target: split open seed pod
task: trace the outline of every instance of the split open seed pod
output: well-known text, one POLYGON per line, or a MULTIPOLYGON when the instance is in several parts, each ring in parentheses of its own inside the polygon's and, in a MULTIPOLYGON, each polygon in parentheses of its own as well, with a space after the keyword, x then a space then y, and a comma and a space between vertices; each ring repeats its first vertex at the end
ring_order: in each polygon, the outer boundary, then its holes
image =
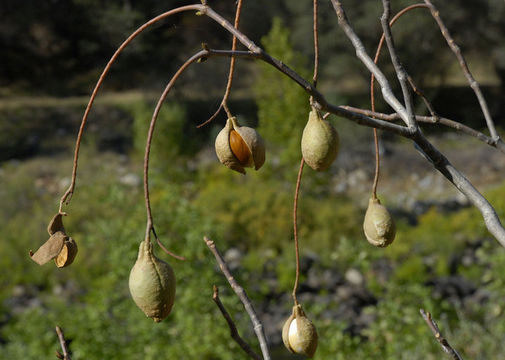
POLYGON ((302 309, 301 305, 298 304, 293 306, 292 313, 283 326, 282 337, 285 347, 292 353, 304 355, 310 358, 314 356, 317 348, 318 338, 317 332, 315 327, 312 323, 306 316, 302 309))
POLYGON ((337 156, 339 148, 339 137, 337 132, 333 126, 328 122, 324 120, 316 109, 312 108, 309 114, 309 118, 302 135, 301 146, 302 154, 305 161, 311 168, 317 171, 323 171, 328 169, 337 156))
POLYGON ((151 241, 143 240, 140 245, 137 260, 130 273, 129 280, 129 287, 131 295, 135 303, 145 314, 156 322, 160 322, 168 316, 174 303, 176 287, 176 282, 174 272, 170 265, 156 257, 153 253, 151 241))
POLYGON ((265 163, 265 148, 264 141, 256 130, 252 128, 239 125, 235 117, 228 119, 225 126, 216 137, 215 146, 216 153, 220 162, 231 169, 239 172, 245 174, 245 167, 250 167, 257 170, 265 163))
POLYGON ((58 213, 53 217, 48 226, 47 230, 50 236, 50 238, 34 253, 30 252, 31 259, 41 266, 54 259, 56 266, 60 268, 70 265, 74 260, 78 250, 76 242, 66 234, 62 220, 62 214, 58 213))
POLYGON ((380 203, 379 199, 370 198, 363 225, 364 232, 368 242, 377 247, 385 247, 392 243, 395 237, 396 229, 394 221, 387 209, 380 203))

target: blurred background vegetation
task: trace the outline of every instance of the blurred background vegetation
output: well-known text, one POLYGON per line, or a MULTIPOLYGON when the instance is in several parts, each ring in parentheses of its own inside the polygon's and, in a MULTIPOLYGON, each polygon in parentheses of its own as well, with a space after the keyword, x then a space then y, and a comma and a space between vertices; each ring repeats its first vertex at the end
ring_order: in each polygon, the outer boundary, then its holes
MULTIPOLYGON (((91 89, 115 48, 139 25, 158 14, 188 1, 128 1, 60 0, 48 2, 3 0, 0 4, 0 225, 0 255, 0 359, 36 359, 53 357, 58 345, 54 325, 63 327, 75 359, 246 359, 231 338, 225 322, 212 301, 212 284, 219 285, 222 298, 246 339, 257 345, 249 322, 202 240, 204 235, 214 239, 256 306, 278 359, 292 359, 280 343, 280 328, 290 312, 290 293, 294 277, 294 255, 292 247, 292 200, 300 157, 299 142, 308 111, 308 98, 301 89, 264 64, 239 60, 229 106, 243 124, 257 127, 267 143, 267 162, 259 172, 249 171, 245 177, 220 166, 213 151, 213 140, 225 121, 224 114, 202 129, 195 128, 215 111, 225 88, 228 60, 215 59, 193 66, 181 79, 161 111, 153 144, 151 174, 153 213, 158 234, 169 248, 189 259, 178 263, 158 251, 158 255, 171 263, 177 275, 177 298, 172 315, 156 325, 136 308, 128 294, 127 279, 144 233, 145 214, 141 178, 146 131, 157 97, 176 68, 204 42, 215 48, 229 48, 230 36, 209 20, 189 14, 175 16, 135 39, 115 64, 93 108, 84 138, 76 192, 64 221, 68 232, 79 244, 79 254, 73 266, 59 270, 50 265, 38 267, 27 255, 46 240, 45 229, 70 181, 74 138, 91 89)), ((319 330, 320 342, 315 359, 442 359, 442 352, 419 314, 419 307, 433 312, 447 338, 466 358, 495 359, 504 353, 505 335, 505 252, 487 232, 478 213, 416 154, 410 143, 382 133, 383 173, 379 194, 397 218, 398 237, 389 249, 371 248, 362 235, 361 225, 373 175, 372 132, 341 119, 329 118, 341 133, 341 155, 328 172, 320 174, 306 168, 302 185, 299 216, 303 274, 299 298, 319 330)), ((478 105, 426 9, 414 11, 395 24, 394 35, 404 65, 434 103, 440 114, 483 130, 484 124, 478 105)), ((435 2, 482 86, 498 126, 503 130, 505 114, 505 2, 498 0, 435 2)), ((312 48, 311 2, 245 0, 241 28, 251 39, 310 79, 312 48)), ((331 102, 368 108, 367 73, 338 26, 330 2, 321 2, 321 89, 331 102)), ((503 154, 458 134, 425 126, 433 141, 476 183, 505 220, 505 160, 503 154)), ((380 35, 381 2, 369 0, 343 4, 369 52, 373 52, 380 35)), ((215 0, 208 3, 231 20, 234 13, 234 1, 215 0)), ((385 55, 380 63, 392 80, 391 66, 385 55)), ((392 1, 395 13, 412 1, 392 1)), ((419 100, 417 113, 426 113, 419 100)), ((380 111, 390 111, 381 101, 380 111)))

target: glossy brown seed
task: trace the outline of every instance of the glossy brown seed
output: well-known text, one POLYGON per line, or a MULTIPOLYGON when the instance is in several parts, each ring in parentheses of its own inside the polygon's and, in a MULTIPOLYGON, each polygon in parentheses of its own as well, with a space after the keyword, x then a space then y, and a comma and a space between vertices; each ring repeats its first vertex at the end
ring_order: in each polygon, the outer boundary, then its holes
POLYGON ((238 132, 234 130, 231 130, 229 139, 230 143, 230 147, 233 153, 242 166, 249 166, 250 159, 252 154, 247 145, 238 132))

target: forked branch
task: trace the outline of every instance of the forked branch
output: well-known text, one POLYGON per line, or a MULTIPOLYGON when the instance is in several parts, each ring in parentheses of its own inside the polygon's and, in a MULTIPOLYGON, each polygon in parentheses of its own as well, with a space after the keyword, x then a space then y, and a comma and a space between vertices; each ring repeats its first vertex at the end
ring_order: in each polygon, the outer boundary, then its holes
POLYGON ((235 280, 222 256, 216 246, 214 242, 206 237, 203 238, 207 246, 215 257, 221 270, 225 276, 231 287, 241 301, 253 324, 254 331, 259 342, 264 360, 271 360, 268 345, 261 321, 260 321, 252 304, 245 291, 235 280))
POLYGON ((462 358, 459 354, 449 343, 441 333, 436 323, 432 317, 431 313, 427 312, 420 308, 420 312, 423 318, 432 332, 435 338, 439 343, 444 351, 454 360, 462 360, 462 358))

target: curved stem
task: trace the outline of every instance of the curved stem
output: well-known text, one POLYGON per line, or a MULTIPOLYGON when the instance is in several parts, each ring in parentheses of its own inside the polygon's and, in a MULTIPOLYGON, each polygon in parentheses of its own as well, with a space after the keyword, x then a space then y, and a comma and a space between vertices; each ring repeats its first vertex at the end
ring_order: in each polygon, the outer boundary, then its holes
MULTIPOLYGON (((154 229, 153 224, 153 220, 150 202, 149 189, 149 160, 151 145, 155 127, 159 112, 164 101, 168 95, 174 84, 181 74, 193 63, 208 54, 208 50, 203 50, 195 54, 184 63, 177 71, 167 85, 160 97, 153 113, 148 133, 146 144, 144 159, 144 193, 147 219, 145 240, 149 241, 150 236, 150 232, 154 229)), ((181 260, 181 257, 175 255, 162 246, 159 246, 170 255, 181 260)), ((154 233, 159 245, 160 242, 155 233, 154 233)))
POLYGON ((372 189, 372 197, 373 199, 377 199, 377 188, 379 179, 380 169, 380 162, 379 145, 379 141, 378 137, 377 130, 375 127, 373 130, 374 137, 375 151, 375 171, 373 184, 372 189))
POLYGON ((313 84, 315 88, 317 85, 318 76, 319 58, 319 48, 318 25, 318 0, 313 0, 313 23, 314 45, 314 63, 313 84))
POLYGON ((115 52, 107 64, 99 78, 92 93, 84 113, 79 130, 76 141, 74 156, 72 175, 71 182, 69 187, 61 198, 59 208, 59 213, 63 213, 62 210, 63 204, 68 205, 74 192, 76 181, 78 161, 80 146, 84 129, 91 109, 96 96, 102 84, 112 65, 116 60, 120 54, 132 40, 138 36, 139 34, 152 25, 174 14, 186 11, 194 10, 198 10, 202 11, 206 8, 202 5, 197 4, 195 5, 189 5, 180 7, 166 12, 150 20, 141 26, 126 39, 115 52))
MULTIPOLYGON (((219 113, 221 109, 224 109, 226 113, 228 118, 232 118, 232 114, 228 107, 227 102, 230 93, 233 80, 236 59, 233 56, 230 61, 230 64, 228 78, 224 96, 218 109, 209 119, 202 123, 197 126, 197 129, 211 122, 219 113)), ((234 24, 234 28, 238 30, 241 13, 242 5, 242 0, 238 0, 234 24)), ((232 47, 232 51, 236 50, 237 44, 237 37, 233 34, 232 47)))
POLYGON ((296 266, 295 281, 292 293, 292 295, 295 305, 299 304, 298 303, 296 295, 297 290, 299 283, 300 264, 299 255, 299 245, 297 223, 297 213, 299 192, 300 188, 302 175, 304 166, 304 161, 303 156, 300 163, 300 165, 297 180, 295 191, 294 200, 293 216, 294 238, 295 250, 296 266))
MULTIPOLYGON (((379 179, 380 169, 379 139, 378 138, 377 130, 375 127, 373 130, 374 137, 375 151, 375 172, 372 190, 372 195, 373 199, 377 199, 377 188, 379 179)), ((389 24, 391 26, 404 14, 413 9, 422 7, 427 8, 427 5, 423 4, 414 4, 405 8, 396 14, 391 20, 389 24)), ((372 112, 375 112, 375 98, 374 85, 375 77, 372 72, 370 82, 370 86, 371 108, 372 112)), ((374 63, 377 64, 380 53, 385 40, 385 34, 383 33, 379 42, 374 59, 374 63)))

